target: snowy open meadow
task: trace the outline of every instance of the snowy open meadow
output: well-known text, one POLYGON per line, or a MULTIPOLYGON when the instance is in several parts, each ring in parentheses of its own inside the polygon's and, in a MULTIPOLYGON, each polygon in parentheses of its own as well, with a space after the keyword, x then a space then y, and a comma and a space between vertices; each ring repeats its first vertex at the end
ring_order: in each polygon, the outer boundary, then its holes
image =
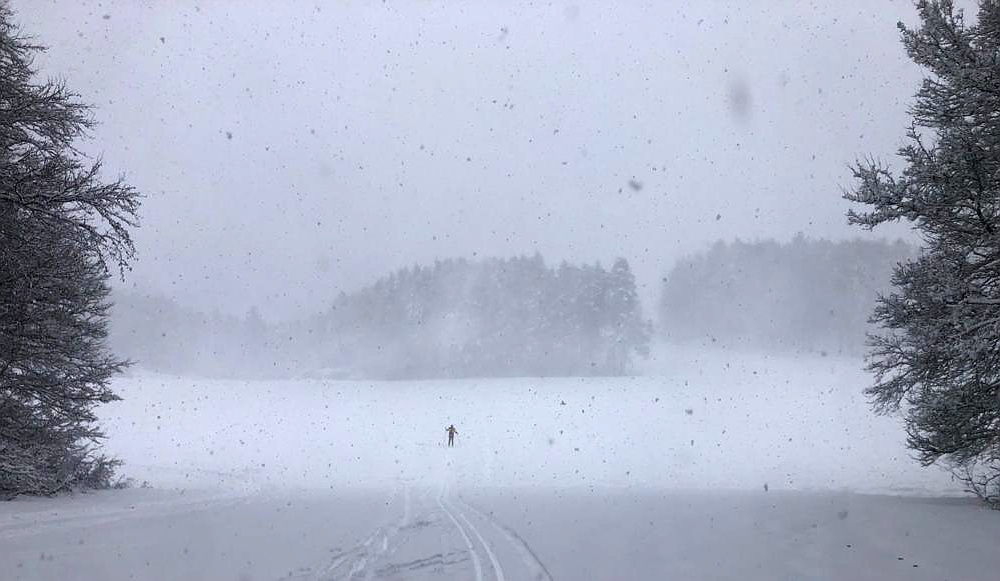
POLYGON ((802 358, 750 355, 691 348, 666 352, 648 363, 650 376, 615 378, 517 378, 401 382, 217 381, 138 374, 117 382, 123 401, 105 407, 109 452, 128 462, 127 475, 159 486, 192 487, 216 486, 251 491, 293 487, 319 489, 436 483, 445 475, 460 485, 589 487, 596 486, 753 490, 812 489, 925 494, 956 493, 949 475, 936 468, 923 469, 908 456, 899 419, 874 416, 861 393, 868 381, 860 360, 813 356, 802 358), (447 451, 444 428, 453 422, 459 430, 455 448, 447 451))
POLYGON ((216 381, 136 373, 117 382, 123 401, 104 407, 109 451, 121 457, 137 488, 46 499, 21 499, 0 505, 0 579, 372 579, 923 579, 992 580, 1000 568, 1000 519, 967 498, 943 469, 921 467, 908 457, 898 419, 873 416, 861 392, 866 380, 858 359, 814 356, 780 357, 676 347, 651 360, 645 377, 392 382, 216 381), (458 429, 455 448, 447 448, 444 428, 453 422, 458 429))

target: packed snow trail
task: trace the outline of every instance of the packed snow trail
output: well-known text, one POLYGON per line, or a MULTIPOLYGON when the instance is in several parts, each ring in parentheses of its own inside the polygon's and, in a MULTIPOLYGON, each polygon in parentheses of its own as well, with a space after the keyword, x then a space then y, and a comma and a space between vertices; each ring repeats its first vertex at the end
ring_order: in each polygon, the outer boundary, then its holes
POLYGON ((353 581, 379 579, 427 579, 493 581, 550 580, 548 573, 521 539, 488 516, 450 494, 450 486, 443 484, 437 490, 427 489, 415 493, 408 487, 396 493, 403 497, 401 514, 392 524, 378 527, 364 537, 353 548, 338 552, 327 562, 314 567, 301 568, 292 578, 319 581, 353 581))

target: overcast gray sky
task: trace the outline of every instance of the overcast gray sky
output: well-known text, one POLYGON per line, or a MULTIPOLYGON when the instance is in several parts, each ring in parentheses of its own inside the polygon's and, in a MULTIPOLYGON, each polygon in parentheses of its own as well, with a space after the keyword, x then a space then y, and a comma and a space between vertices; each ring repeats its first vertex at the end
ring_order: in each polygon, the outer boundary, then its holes
POLYGON ((37 63, 46 75, 62 77, 96 109, 100 124, 86 150, 104 155, 109 175, 121 172, 147 195, 138 241, 140 255, 127 284, 168 295, 192 306, 241 313, 254 304, 271 320, 319 310, 341 289, 350 290, 398 267, 445 257, 542 252, 549 262, 630 259, 647 301, 655 300, 657 283, 678 257, 705 248, 714 238, 789 238, 796 232, 838 238, 860 234, 846 226, 840 188, 851 184, 847 165, 859 154, 892 157, 909 122, 905 110, 921 74, 906 58, 894 24, 916 20, 909 1, 767 2, 397 2, 168 2, 12 0, 23 29, 51 48, 37 63))

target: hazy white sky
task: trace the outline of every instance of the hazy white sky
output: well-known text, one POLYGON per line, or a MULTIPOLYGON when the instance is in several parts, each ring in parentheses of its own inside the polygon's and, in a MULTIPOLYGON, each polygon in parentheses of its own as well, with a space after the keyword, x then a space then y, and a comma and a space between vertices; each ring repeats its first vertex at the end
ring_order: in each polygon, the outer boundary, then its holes
POLYGON ((860 154, 891 158, 909 122, 904 110, 921 76, 898 43, 897 20, 916 20, 910 1, 800 2, 483 2, 181 2, 12 0, 23 29, 51 48, 37 63, 46 75, 62 77, 96 109, 100 124, 86 150, 104 154, 109 175, 121 172, 147 195, 138 241, 140 256, 127 282, 201 308, 241 312, 256 304, 271 320, 321 309, 339 289, 350 290, 398 267, 445 257, 542 252, 549 261, 630 259, 647 301, 655 300, 658 281, 677 258, 720 238, 790 237, 796 232, 836 238, 860 234, 845 224, 840 188, 851 183, 847 165, 860 154))

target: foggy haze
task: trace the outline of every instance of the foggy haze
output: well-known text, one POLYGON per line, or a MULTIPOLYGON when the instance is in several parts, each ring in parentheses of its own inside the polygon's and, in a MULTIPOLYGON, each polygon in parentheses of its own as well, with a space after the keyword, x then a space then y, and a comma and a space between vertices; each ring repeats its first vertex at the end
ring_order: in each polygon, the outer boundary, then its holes
POLYGON ((286 319, 328 307, 339 290, 354 290, 397 268, 444 258, 543 253, 552 263, 630 260, 644 304, 655 305, 661 277, 684 255, 703 250, 715 239, 791 238, 798 230, 814 237, 841 238, 858 234, 847 226, 838 186, 849 183, 853 151, 891 158, 908 123, 905 111, 919 74, 899 48, 895 22, 915 18, 909 1, 808 6, 797 3, 556 3, 545 5, 472 4, 455 9, 444 4, 205 2, 196 7, 174 3, 13 1, 16 16, 49 50, 38 62, 43 74, 61 77, 90 104, 99 123, 85 150, 105 157, 108 176, 122 173, 145 194, 142 228, 135 235, 140 256, 125 284, 201 309, 242 314, 255 305, 267 320, 286 319))

